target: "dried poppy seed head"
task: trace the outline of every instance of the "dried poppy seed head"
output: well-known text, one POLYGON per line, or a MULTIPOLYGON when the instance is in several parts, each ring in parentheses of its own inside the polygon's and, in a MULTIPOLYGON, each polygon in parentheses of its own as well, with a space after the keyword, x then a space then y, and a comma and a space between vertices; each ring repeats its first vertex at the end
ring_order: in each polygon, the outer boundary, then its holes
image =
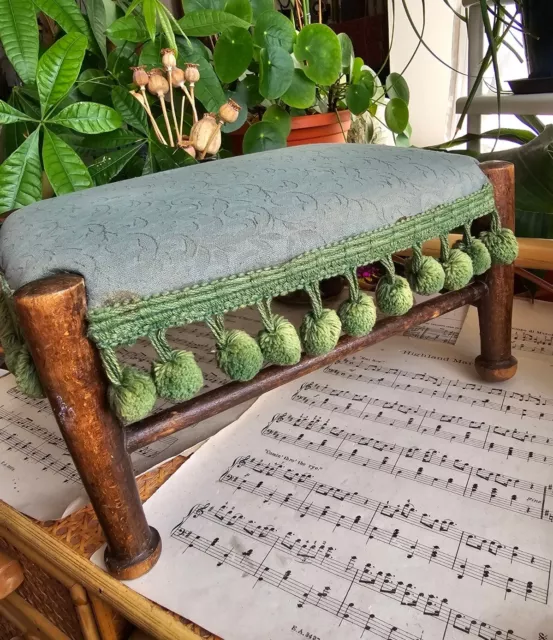
POLYGON ((219 110, 219 116, 224 122, 229 123, 234 123, 238 119, 241 108, 234 100, 230 99, 226 103, 221 106, 219 110))
POLYGON ((191 63, 186 63, 185 74, 185 80, 193 85, 200 80, 199 64, 191 63))
POLYGON ((149 76, 146 71, 144 66, 139 66, 135 67, 132 67, 133 73, 133 82, 141 88, 146 86, 149 81, 149 76))
POLYGON ((166 95, 169 90, 169 86, 168 82, 164 76, 162 70, 158 69, 153 69, 150 74, 148 85, 148 89, 153 95, 162 96, 166 95))
POLYGON ((161 51, 162 55, 162 62, 164 66, 167 70, 173 70, 176 65, 176 60, 175 51, 172 49, 168 48, 161 51))
POLYGON ((185 74, 183 70, 178 67, 174 67, 172 71, 172 75, 171 80, 173 87, 177 88, 183 86, 185 81, 185 74))

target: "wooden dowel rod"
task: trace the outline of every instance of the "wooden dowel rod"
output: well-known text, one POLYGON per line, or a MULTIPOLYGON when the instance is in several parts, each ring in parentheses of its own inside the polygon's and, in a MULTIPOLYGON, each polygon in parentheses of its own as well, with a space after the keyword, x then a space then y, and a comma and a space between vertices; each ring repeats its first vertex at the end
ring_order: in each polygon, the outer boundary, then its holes
POLYGON ((320 356, 304 356, 298 364, 286 367, 272 366, 262 370, 253 380, 245 383, 233 382, 213 390, 142 420, 126 428, 126 447, 129 452, 134 451, 170 434, 193 425, 203 420, 316 370, 350 354, 403 332, 412 327, 440 316, 464 305, 474 303, 487 293, 487 286, 482 282, 476 282, 459 291, 447 293, 416 306, 406 315, 398 317, 388 317, 377 323, 372 332, 366 336, 358 338, 343 336, 333 351, 328 354, 320 356))
MULTIPOLYGON (((530 269, 553 270, 553 240, 549 239, 533 238, 518 238, 519 246, 519 255, 515 262, 515 266, 521 268, 530 269)), ((440 251, 440 243, 439 239, 433 239, 423 244, 423 254, 439 257, 440 251)), ((449 239, 450 245, 463 237, 457 234, 450 234, 449 239)), ((407 256, 411 254, 411 249, 400 252, 398 255, 407 256)))

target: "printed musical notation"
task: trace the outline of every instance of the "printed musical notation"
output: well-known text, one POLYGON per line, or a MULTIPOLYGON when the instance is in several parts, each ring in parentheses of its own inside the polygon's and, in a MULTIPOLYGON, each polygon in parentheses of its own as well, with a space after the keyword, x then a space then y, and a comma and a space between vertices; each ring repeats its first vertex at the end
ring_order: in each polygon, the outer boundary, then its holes
POLYGON ((553 496, 552 444, 541 420, 502 410, 483 411, 481 405, 458 402, 450 396, 463 395, 517 408, 533 403, 540 408, 550 403, 545 363, 519 361, 520 379, 499 388, 476 382, 471 368, 449 346, 413 347, 413 341, 400 337, 263 396, 240 420, 207 443, 145 504, 150 523, 159 530, 165 547, 158 570, 130 584, 133 588, 228 640, 268 637, 296 640, 301 636, 323 640, 369 638, 425 640, 461 640, 467 636, 489 640, 537 640, 553 626, 551 595, 553 496), (357 377, 368 373, 361 367, 373 367, 371 372, 383 385, 357 377), (335 370, 350 372, 355 361, 355 379, 336 375, 335 370), (439 393, 413 393, 413 385, 439 393))
MULTIPOLYGON (((486 640, 495 640, 500 637, 520 640, 510 631, 499 629, 449 607, 447 599, 440 599, 432 594, 426 595, 413 584, 395 580, 393 574, 378 570, 371 562, 361 566, 356 556, 351 556, 347 561, 338 559, 338 550, 324 542, 305 540, 296 536, 292 531, 282 536, 275 527, 258 525, 255 520, 246 520, 244 516, 225 504, 217 509, 208 503, 195 506, 186 518, 172 531, 171 535, 195 548, 193 533, 183 527, 188 519, 204 518, 209 521, 242 534, 246 538, 257 541, 271 548, 263 560, 266 561, 271 552, 279 552, 285 554, 301 564, 311 564, 320 568, 327 573, 340 578, 350 585, 357 585, 374 592, 381 594, 403 606, 411 607, 437 623, 444 623, 446 632, 448 626, 486 640)), ((251 558, 254 549, 248 549, 242 555, 251 558)), ((298 600, 298 607, 304 604, 304 593, 298 600)), ((344 609, 338 609, 336 615, 341 618, 344 614, 344 609)), ((292 571, 288 570, 286 579, 290 578, 292 571)), ((346 611, 355 605, 349 602, 346 611)), ((215 538, 213 542, 217 545, 219 539, 215 538)))
MULTIPOLYGON (((515 298, 513 308, 513 322, 511 346, 514 351, 531 358, 550 360, 553 353, 553 333, 551 329, 553 325, 553 307, 551 303, 537 300, 533 301, 521 298, 515 298)), ((472 336, 478 331, 478 316, 476 308, 470 307, 463 327, 458 337, 458 346, 469 354, 476 355, 476 346, 472 336)))

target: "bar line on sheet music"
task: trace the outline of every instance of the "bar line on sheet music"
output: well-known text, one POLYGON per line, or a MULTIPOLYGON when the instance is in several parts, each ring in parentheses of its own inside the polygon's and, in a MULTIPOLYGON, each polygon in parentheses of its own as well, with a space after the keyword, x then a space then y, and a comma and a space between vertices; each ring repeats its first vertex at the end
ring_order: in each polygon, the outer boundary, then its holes
POLYGON ((545 506, 547 490, 547 486, 544 485, 542 502, 541 517, 542 521, 544 517, 545 506))
POLYGON ((442 640, 445 640, 449 626, 452 613, 452 609, 449 610, 449 611, 447 620, 445 626, 444 632, 442 638, 442 640))

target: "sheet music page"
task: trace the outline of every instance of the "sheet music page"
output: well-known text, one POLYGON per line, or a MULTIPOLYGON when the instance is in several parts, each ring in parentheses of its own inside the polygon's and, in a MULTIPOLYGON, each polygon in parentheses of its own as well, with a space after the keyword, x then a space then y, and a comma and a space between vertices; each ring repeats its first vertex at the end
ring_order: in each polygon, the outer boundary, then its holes
MULTIPOLYGON (((210 440, 145 504, 148 521, 162 534, 162 558, 149 574, 127 584, 146 596, 228 640, 309 638, 313 640, 380 638, 388 640, 463 640, 471 637, 486 640, 547 640, 553 629, 550 586, 553 554, 553 394, 550 365, 522 357, 517 378, 498 387, 481 383, 464 352, 454 347, 398 338, 384 342, 265 395, 236 422, 210 440)), ((102 551, 93 558, 101 564, 102 551)))
MULTIPOLYGON (((0 380, 0 498, 23 513, 40 520, 56 519, 68 514, 87 503, 88 499, 53 416, 48 401, 32 399, 17 390, 13 376, 9 375, 0 380)), ((250 401, 203 422, 199 425, 163 439, 136 452, 132 455, 135 470, 138 475, 169 458, 179 454, 212 435, 237 418, 254 401, 250 401)), ((228 381, 216 365, 213 338, 205 325, 199 323, 185 328, 172 329, 169 333, 169 340, 175 348, 193 351, 204 373, 205 384, 204 391, 220 386, 228 381)), ((451 337, 450 323, 458 324, 457 335, 462 323, 463 310, 455 310, 453 319, 446 316, 419 327, 417 336, 426 339, 448 341, 451 337)), ((148 340, 139 340, 134 346, 118 350, 121 360, 131 365, 147 370, 157 357, 148 340)), ((241 328, 256 336, 261 327, 257 309, 247 308, 227 315, 227 327, 241 328)), ((306 311, 306 306, 293 307, 274 303, 274 311, 284 315, 299 326, 306 311)), ((158 401, 156 411, 171 406, 170 402, 158 401)), ((332 302, 333 306, 338 306, 344 296, 332 302)))
MULTIPOLYGON (((537 300, 533 302, 524 298, 515 298, 513 312, 512 348, 518 358, 522 353, 528 357, 541 359, 542 358, 550 359, 553 354, 553 303, 537 300)), ((465 322, 458 338, 458 345, 469 353, 476 353, 480 344, 472 339, 474 335, 478 335, 479 330, 477 309, 470 306, 465 322)))

